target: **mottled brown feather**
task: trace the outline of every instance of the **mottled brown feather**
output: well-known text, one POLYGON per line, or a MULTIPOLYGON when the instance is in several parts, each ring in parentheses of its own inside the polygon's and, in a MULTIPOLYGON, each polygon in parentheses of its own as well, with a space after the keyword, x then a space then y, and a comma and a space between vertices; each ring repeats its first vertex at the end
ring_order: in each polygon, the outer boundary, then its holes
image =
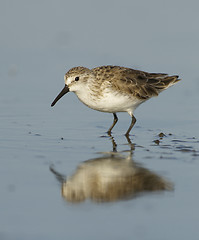
POLYGON ((115 66, 102 66, 90 70, 96 75, 97 85, 102 86, 104 81, 108 82, 110 87, 115 90, 121 93, 127 93, 140 99, 144 100, 158 95, 162 91, 171 85, 175 84, 179 80, 177 75, 173 76, 169 76, 164 73, 148 73, 146 72, 123 67, 115 66))

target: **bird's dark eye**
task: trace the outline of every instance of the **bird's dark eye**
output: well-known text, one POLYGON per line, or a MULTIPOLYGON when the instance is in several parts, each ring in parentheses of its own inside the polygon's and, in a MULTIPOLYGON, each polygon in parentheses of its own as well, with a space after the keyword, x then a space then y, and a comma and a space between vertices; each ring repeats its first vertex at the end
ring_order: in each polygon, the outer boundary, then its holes
POLYGON ((79 77, 75 77, 75 81, 78 81, 79 79, 79 77))

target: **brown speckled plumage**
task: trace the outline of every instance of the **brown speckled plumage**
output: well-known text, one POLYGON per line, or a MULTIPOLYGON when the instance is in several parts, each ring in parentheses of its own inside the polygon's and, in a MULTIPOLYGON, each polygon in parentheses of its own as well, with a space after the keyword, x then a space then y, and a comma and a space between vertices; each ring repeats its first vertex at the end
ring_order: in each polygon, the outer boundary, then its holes
POLYGON ((65 94, 70 91, 75 92, 79 99, 86 105, 91 108, 99 111, 113 113, 114 117, 113 123, 108 132, 110 134, 118 119, 116 113, 119 112, 128 112, 132 119, 131 124, 125 135, 128 136, 136 121, 133 112, 140 104, 154 96, 158 96, 159 93, 178 82, 180 80, 177 75, 170 76, 164 73, 151 73, 118 66, 102 66, 91 69, 83 67, 75 67, 69 70, 65 75, 65 87, 55 99, 51 105, 52 106, 65 94))
POLYGON ((156 96, 163 90, 167 88, 170 84, 179 81, 178 77, 177 75, 173 76, 168 76, 167 74, 159 73, 149 73, 133 69, 116 66, 104 66, 98 67, 90 70, 95 73, 96 77, 96 81, 97 81, 99 86, 105 81, 109 83, 108 85, 115 91, 126 94, 129 94, 143 100, 156 96))

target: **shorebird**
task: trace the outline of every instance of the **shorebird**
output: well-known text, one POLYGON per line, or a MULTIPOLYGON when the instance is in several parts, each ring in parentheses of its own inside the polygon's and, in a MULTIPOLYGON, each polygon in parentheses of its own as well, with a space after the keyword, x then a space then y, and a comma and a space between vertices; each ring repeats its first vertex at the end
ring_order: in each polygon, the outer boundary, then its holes
POLYGON ((107 153, 103 155, 80 163, 73 175, 69 176, 65 176, 56 171, 53 165, 50 166, 50 170, 61 184, 61 191, 63 199, 68 202, 79 203, 89 199, 95 202, 112 202, 122 200, 132 199, 138 196, 138 194, 144 194, 156 191, 172 191, 174 186, 172 182, 170 182, 161 176, 136 163, 132 158, 131 152, 129 156, 124 156, 119 153, 107 153))
POLYGON ((58 100, 68 92, 74 92, 82 103, 93 109, 98 111, 112 113, 114 118, 113 122, 107 133, 110 135, 113 128, 118 121, 117 112, 127 112, 131 117, 131 123, 125 135, 128 136, 137 119, 133 115, 135 109, 142 103, 154 96, 158 96, 159 93, 175 84, 180 80, 177 75, 170 76, 164 73, 151 73, 118 66, 102 66, 91 69, 84 67, 75 67, 69 70, 64 76, 65 86, 52 103, 51 106, 54 106, 58 100))

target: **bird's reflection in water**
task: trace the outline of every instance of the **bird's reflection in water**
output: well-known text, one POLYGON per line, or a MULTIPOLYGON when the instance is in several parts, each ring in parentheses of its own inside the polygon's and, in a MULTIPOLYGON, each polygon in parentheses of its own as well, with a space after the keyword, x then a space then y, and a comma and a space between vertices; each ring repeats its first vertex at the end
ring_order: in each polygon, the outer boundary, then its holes
POLYGON ((62 195, 66 201, 75 203, 85 201, 86 199, 90 199, 96 202, 109 202, 133 198, 137 196, 138 194, 156 191, 172 190, 172 184, 159 175, 139 165, 134 161, 133 162, 131 151, 128 156, 124 156, 119 153, 115 152, 111 152, 105 154, 100 157, 88 160, 80 164, 77 168, 74 174, 66 179, 63 175, 59 174, 52 165, 50 169, 61 183, 62 195))

